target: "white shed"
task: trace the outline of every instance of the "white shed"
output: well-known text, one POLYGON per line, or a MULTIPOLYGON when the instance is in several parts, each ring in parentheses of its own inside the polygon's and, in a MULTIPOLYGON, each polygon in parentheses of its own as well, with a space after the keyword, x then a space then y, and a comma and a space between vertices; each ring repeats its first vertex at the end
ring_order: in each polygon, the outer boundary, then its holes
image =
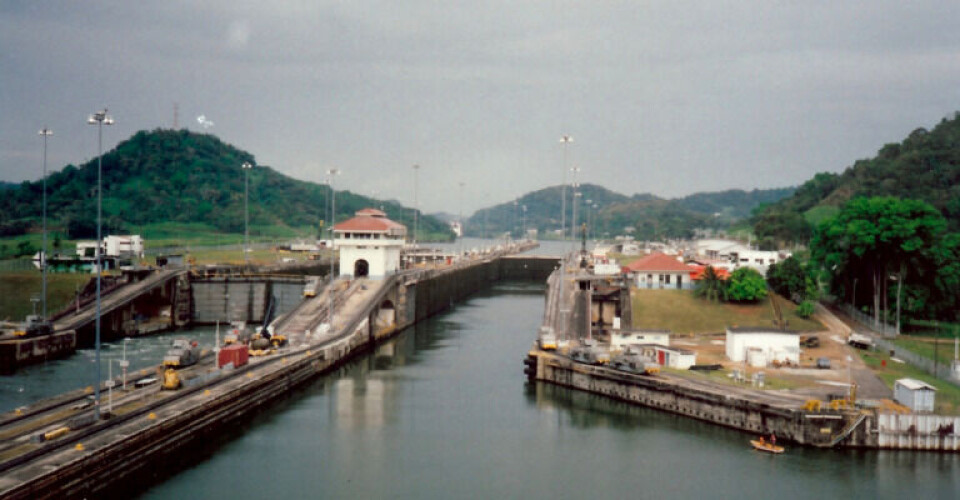
POLYGON ((610 341, 611 349, 615 350, 619 350, 631 345, 654 344, 664 346, 670 346, 669 337, 671 333, 667 330, 637 330, 633 331, 615 330, 610 331, 610 341))
POLYGON ((908 407, 916 412, 932 412, 934 408, 936 388, 922 381, 909 378, 895 380, 894 387, 894 399, 898 402, 908 407))
POLYGON ((656 346, 657 356, 657 361, 660 365, 672 368, 684 370, 689 369, 692 365, 696 364, 696 354, 694 351, 672 347, 656 346))
POLYGON ((799 364, 799 333, 795 331, 789 331, 761 328, 746 328, 728 327, 726 331, 726 355, 731 361, 738 362, 744 361, 750 351, 751 365, 763 360, 767 363, 775 362, 799 364))

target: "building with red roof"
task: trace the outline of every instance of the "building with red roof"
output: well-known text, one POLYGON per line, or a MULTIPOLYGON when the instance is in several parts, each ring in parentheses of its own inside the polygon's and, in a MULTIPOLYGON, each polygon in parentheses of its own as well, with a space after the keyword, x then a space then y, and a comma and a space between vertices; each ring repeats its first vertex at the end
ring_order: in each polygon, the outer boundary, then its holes
POLYGON ((635 277, 637 288, 658 289, 688 289, 692 287, 691 274, 695 268, 682 262, 681 258, 660 252, 656 252, 643 257, 625 266, 623 271, 635 277))
POLYGON ((344 276, 364 277, 369 276, 384 276, 400 269, 400 254, 405 241, 406 226, 388 219, 384 212, 371 208, 366 208, 356 212, 354 217, 335 225, 333 229, 335 248, 339 248, 339 275, 344 276))
POLYGON ((730 273, 727 269, 720 267, 716 267, 708 265, 690 265, 695 269, 691 274, 691 278, 693 281, 697 281, 701 280, 705 271, 707 267, 713 267, 715 273, 718 278, 722 280, 726 280, 730 278, 730 273))

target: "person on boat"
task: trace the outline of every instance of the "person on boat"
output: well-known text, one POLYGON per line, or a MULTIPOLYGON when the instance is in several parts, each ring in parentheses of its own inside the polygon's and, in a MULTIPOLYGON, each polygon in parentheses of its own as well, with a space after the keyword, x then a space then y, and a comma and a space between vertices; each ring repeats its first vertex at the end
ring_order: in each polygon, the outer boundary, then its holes
POLYGON ((765 438, 762 436, 760 436, 758 441, 761 445, 765 445, 765 438))
POLYGON ((771 433, 770 439, 770 443, 773 445, 776 445, 776 438, 774 433, 771 433))

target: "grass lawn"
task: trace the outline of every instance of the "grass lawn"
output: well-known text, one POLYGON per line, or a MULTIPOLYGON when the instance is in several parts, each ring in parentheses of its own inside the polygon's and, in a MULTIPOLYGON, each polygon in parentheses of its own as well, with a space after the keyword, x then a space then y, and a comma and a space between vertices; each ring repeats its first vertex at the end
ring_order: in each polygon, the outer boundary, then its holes
MULTIPOLYGON (((730 371, 725 369, 710 371, 678 370, 667 368, 663 368, 664 371, 673 373, 694 380, 707 380, 732 386, 741 387, 753 387, 750 382, 736 382, 730 375, 730 371)), ((770 391, 795 389, 806 384, 801 384, 794 380, 776 377, 776 370, 760 370, 764 372, 764 386, 761 390, 770 390, 770 391)), ((751 380, 753 372, 749 371, 746 376, 747 380, 751 380)))
POLYGON ((901 336, 893 341, 896 346, 912 352, 920 356, 933 360, 935 355, 939 362, 945 366, 950 366, 954 358, 954 340, 947 338, 936 339, 937 344, 934 343, 935 339, 931 337, 901 336))
MULTIPOLYGON (((0 272, 0 320, 7 320, 17 322, 22 321, 26 315, 32 313, 33 305, 30 300, 32 295, 41 296, 42 278, 39 270, 32 271, 0 272)), ((48 277, 48 313, 53 314, 75 298, 76 287, 84 285, 94 275, 83 273, 50 273, 48 277)), ((41 308, 39 303, 37 307, 38 314, 41 308)))
MULTIPOLYGON (((690 290, 658 290, 636 289, 632 291, 633 323, 634 328, 645 329, 666 329, 678 334, 700 334, 724 332, 727 326, 754 327, 773 327, 773 312, 769 299, 752 304, 713 302, 695 297, 690 290)), ((784 315, 788 319, 788 329, 803 331, 821 331, 825 328, 813 319, 805 320, 793 314, 796 306, 788 301, 780 299, 784 315)))
POLYGON ((937 388, 935 408, 935 413, 946 415, 960 415, 960 387, 936 378, 907 363, 899 363, 891 361, 888 353, 880 351, 866 351, 856 350, 865 363, 881 378, 888 387, 892 389, 895 380, 906 377, 921 380, 937 388))

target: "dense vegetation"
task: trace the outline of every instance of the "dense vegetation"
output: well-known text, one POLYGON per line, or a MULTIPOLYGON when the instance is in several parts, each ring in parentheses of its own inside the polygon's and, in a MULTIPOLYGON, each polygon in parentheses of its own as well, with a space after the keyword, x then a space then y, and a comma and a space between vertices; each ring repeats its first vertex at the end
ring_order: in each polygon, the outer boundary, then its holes
POLYGON ((762 275, 753 268, 743 267, 737 269, 726 279, 722 279, 716 272, 712 266, 707 266, 694 291, 694 295, 712 301, 737 302, 755 302, 767 297, 767 284, 762 275))
MULTIPOLYGON (((242 233, 244 229, 244 207, 245 175, 240 166, 245 162, 256 163, 253 155, 224 143, 214 136, 181 130, 140 131, 103 156, 103 215, 105 234, 124 232, 146 224, 171 222, 182 223, 201 222, 220 232, 242 233)), ((258 227, 278 226, 319 228, 330 202, 329 186, 294 180, 266 166, 258 165, 249 172, 249 214, 252 235, 258 227)), ((71 238, 88 238, 96 235, 96 207, 97 161, 93 160, 81 166, 70 165, 48 176, 48 214, 50 227, 63 231, 71 238)), ((42 181, 24 183, 6 191, 0 199, 0 236, 14 236, 39 226, 42 209, 42 181)), ((345 191, 337 191, 336 196, 337 220, 343 220, 361 208, 369 206, 382 207, 389 216, 412 227, 413 212, 394 202, 377 201, 345 191)), ((419 225, 422 240, 425 234, 448 239, 452 235, 446 225, 431 217, 421 217, 419 225)))
POLYGON ((837 215, 822 222, 816 230, 810 244, 812 265, 829 271, 831 292, 841 300, 873 312, 875 321, 895 322, 898 296, 903 319, 934 319, 956 321, 960 316, 957 306, 960 301, 960 233, 948 232, 948 223, 938 209, 926 202, 892 197, 854 198, 843 207, 837 215))
POLYGON ((914 130, 903 142, 884 145, 873 159, 860 160, 840 174, 820 173, 798 188, 793 196, 758 210, 752 220, 755 233, 772 244, 776 242, 807 242, 813 234, 813 228, 826 219, 836 214, 849 201, 858 197, 887 196, 924 201, 934 207, 944 218, 950 231, 960 231, 960 115, 954 114, 950 119, 945 118, 931 131, 921 128, 914 130))
MULTIPOLYGON (((591 235, 597 237, 630 234, 641 240, 691 237, 696 229, 725 229, 735 222, 747 217, 753 209, 763 203, 771 203, 793 193, 793 188, 748 191, 732 190, 714 193, 698 193, 683 198, 668 200, 649 194, 636 194, 629 197, 592 184, 584 184, 579 187, 577 214, 578 227, 589 221, 592 227, 588 229, 591 235)), ((514 235, 519 235, 523 228, 536 229, 540 235, 552 234, 559 230, 561 223, 561 187, 554 186, 530 193, 516 200, 478 211, 465 222, 466 233, 472 236, 497 235, 509 232, 514 235)), ((567 188, 566 221, 568 232, 573 219, 572 189, 567 188)))

